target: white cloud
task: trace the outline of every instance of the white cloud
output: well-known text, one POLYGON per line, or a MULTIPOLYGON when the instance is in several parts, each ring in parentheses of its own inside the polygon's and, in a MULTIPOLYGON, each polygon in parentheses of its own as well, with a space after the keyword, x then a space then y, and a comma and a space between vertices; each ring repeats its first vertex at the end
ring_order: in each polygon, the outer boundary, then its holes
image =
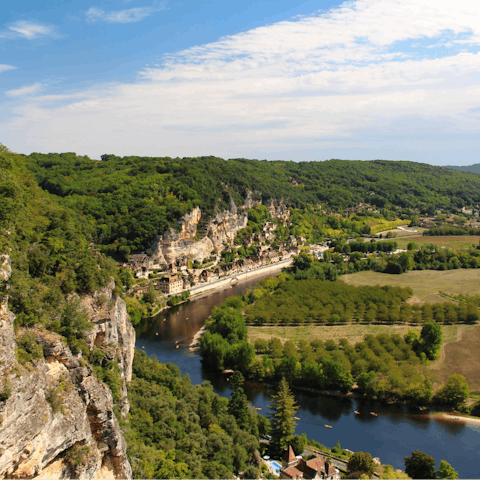
MULTIPOLYGON (((12 148, 22 151, 79 151, 95 157, 107 151, 119 154, 186 156, 208 154, 237 157, 314 159, 325 155, 354 158, 406 158, 439 162, 461 145, 476 162, 478 157, 480 117, 471 113, 480 95, 480 54, 476 54, 480 35, 480 5, 469 0, 436 0, 359 0, 345 4, 326 13, 282 22, 252 30, 167 56, 157 66, 145 69, 136 83, 99 85, 95 90, 85 91, 69 101, 53 96, 32 99, 17 106, 11 121, 1 127, 12 136, 12 148)), ((443 163, 453 163, 451 157, 443 163)))
POLYGON ((106 11, 96 7, 91 7, 86 13, 86 20, 91 23, 97 22, 116 23, 130 23, 139 21, 149 16, 162 8, 146 7, 139 7, 128 9, 113 11, 106 11))
POLYGON ((10 25, 8 25, 8 29, 30 40, 43 36, 57 36, 53 28, 50 26, 31 21, 21 20, 23 21, 18 21, 10 25))
POLYGON ((0 64, 0 73, 14 69, 18 68, 16 67, 11 65, 5 64, 0 64))
POLYGON ((10 90, 6 92, 6 95, 13 97, 18 97, 26 95, 32 95, 37 93, 42 89, 43 85, 40 83, 36 83, 28 86, 21 87, 17 89, 10 90))

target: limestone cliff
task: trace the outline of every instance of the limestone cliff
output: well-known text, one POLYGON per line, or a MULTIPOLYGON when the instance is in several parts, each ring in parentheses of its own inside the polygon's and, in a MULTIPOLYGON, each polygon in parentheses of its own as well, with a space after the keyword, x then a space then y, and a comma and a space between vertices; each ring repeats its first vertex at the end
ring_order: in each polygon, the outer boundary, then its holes
MULTIPOLYGON (((170 229, 154 241, 151 248, 153 257, 157 259, 160 264, 169 264, 181 258, 185 258, 192 261, 196 260, 200 262, 209 257, 212 251, 221 252, 225 246, 232 244, 238 231, 247 226, 248 218, 247 210, 262 203, 258 200, 252 200, 252 192, 247 191, 245 203, 242 207, 238 208, 230 197, 229 205, 229 211, 218 212, 206 222, 201 232, 197 229, 202 217, 201 209, 197 207, 180 219, 177 231, 170 229)), ((278 201, 271 199, 267 204, 272 218, 282 218, 287 219, 290 213, 282 200, 278 201)))
POLYGON ((106 352, 108 360, 118 359, 118 363, 121 370, 123 383, 122 388, 122 414, 128 413, 129 408, 126 385, 131 380, 133 360, 135 347, 135 331, 130 321, 124 300, 113 292, 115 285, 113 279, 110 284, 103 289, 82 298, 81 305, 88 313, 90 321, 94 323, 94 327, 85 338, 90 349, 94 347, 100 348, 106 352))
POLYGON ((222 250, 225 244, 232 244, 238 230, 242 229, 247 225, 248 217, 246 213, 238 213, 237 208, 231 199, 230 204, 230 210, 216 213, 214 217, 207 221, 201 236, 197 231, 201 216, 200 208, 196 207, 191 213, 187 214, 179 220, 179 233, 172 229, 159 236, 152 245, 152 255, 159 259, 159 263, 170 263, 175 261, 179 258, 185 258, 202 262, 206 258, 210 256, 213 250, 218 252, 222 250), (199 235, 201 239, 195 240, 199 235))
MULTIPOLYGON (((29 329, 29 333, 43 346, 44 358, 21 364, 16 359, 15 351, 17 347, 13 325, 14 315, 8 310, 6 294, 0 300, 0 382, 0 478, 131 478, 131 469, 126 454, 126 444, 113 410, 113 400, 110 390, 94 376, 90 366, 78 355, 73 355, 60 336, 40 328, 29 329)), ((122 317, 122 302, 112 296, 108 319, 103 313, 99 315, 105 322, 96 321, 96 340, 100 331, 113 341, 122 338, 122 361, 126 369, 125 378, 131 373, 130 347, 125 342, 135 340, 123 333, 131 331, 128 316, 122 317), (111 318, 116 315, 117 326, 106 326, 111 318)), ((0 257, 0 276, 2 280, 8 280, 11 270, 8 256, 0 257)))

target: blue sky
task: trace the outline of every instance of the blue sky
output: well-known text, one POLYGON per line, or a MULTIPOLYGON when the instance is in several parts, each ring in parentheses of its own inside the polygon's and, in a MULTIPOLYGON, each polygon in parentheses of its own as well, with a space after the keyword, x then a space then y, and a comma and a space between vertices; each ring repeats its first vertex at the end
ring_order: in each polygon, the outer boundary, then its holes
POLYGON ((294 2, 281 0, 230 2, 215 0, 31 1, 21 0, 1 4, 0 29, 0 142, 19 153, 71 151, 97 158, 102 154, 168 156, 218 155, 226 158, 241 157, 269 159, 322 160, 329 158, 366 159, 402 159, 437 164, 479 164, 480 90, 480 3, 467 0, 356 0, 347 2, 313 1, 294 2))

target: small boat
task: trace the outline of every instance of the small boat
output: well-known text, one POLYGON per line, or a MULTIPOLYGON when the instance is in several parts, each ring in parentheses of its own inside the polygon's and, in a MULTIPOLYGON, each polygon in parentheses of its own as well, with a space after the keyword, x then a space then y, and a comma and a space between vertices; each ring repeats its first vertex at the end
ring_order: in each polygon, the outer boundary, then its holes
POLYGON ((358 415, 361 413, 357 410, 358 411, 354 411, 355 414, 358 415))
POLYGON ((370 415, 374 416, 378 416, 378 414, 374 412, 370 412, 370 415))
POLYGON ((334 426, 326 425, 325 423, 324 427, 327 428, 328 428, 332 429, 333 427, 334 426))
POLYGON ((142 345, 142 349, 145 349, 144 345, 143 347, 142 345))
POLYGON ((294 420, 300 420, 300 418, 298 417, 294 417, 294 420))
POLYGON ((255 410, 259 411, 263 409, 260 407, 255 407, 255 410))

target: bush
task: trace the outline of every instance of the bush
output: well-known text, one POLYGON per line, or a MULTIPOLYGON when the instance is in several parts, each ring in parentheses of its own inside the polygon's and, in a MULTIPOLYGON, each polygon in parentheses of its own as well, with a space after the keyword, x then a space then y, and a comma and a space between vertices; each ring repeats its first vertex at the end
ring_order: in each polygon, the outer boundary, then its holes
POLYGON ((0 402, 5 402, 11 395, 11 384, 9 380, 7 379, 4 380, 3 388, 0 392, 0 402))
POLYGON ((17 342, 18 347, 16 350, 16 355, 19 362, 23 364, 29 361, 36 360, 40 359, 44 357, 43 350, 43 346, 37 343, 33 334, 27 331, 17 342))
POLYGON ((60 411, 62 410, 63 403, 61 397, 58 393, 55 388, 51 388, 47 390, 46 395, 46 401, 50 404, 52 411, 54 415, 60 411))
POLYGON ((86 464, 86 458, 90 452, 91 448, 87 445, 80 446, 82 445, 75 444, 69 449, 65 453, 65 458, 70 465, 70 466, 74 468, 82 464, 86 464))

